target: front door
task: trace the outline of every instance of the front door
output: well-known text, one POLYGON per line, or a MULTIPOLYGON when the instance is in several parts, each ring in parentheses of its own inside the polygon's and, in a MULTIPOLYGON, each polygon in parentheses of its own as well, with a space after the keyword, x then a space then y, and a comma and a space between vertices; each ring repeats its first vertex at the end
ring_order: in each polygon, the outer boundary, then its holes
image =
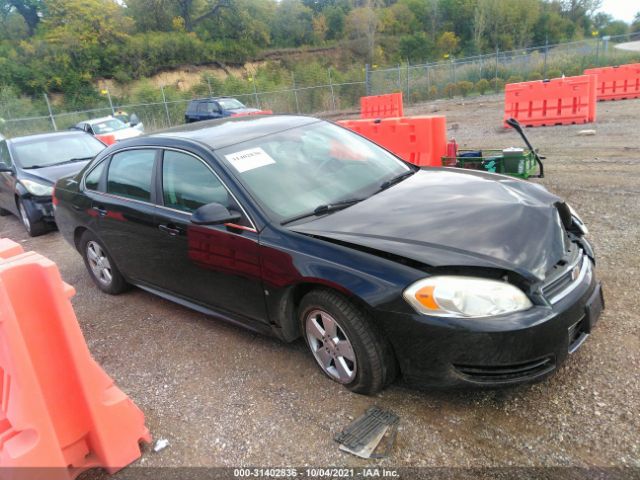
POLYGON ((212 309, 225 311, 258 321, 267 322, 263 290, 260 271, 258 235, 248 218, 244 218, 235 226, 216 225, 212 226, 197 226, 190 222, 192 212, 204 204, 219 203, 232 210, 242 212, 234 198, 205 161, 188 153, 170 150, 165 150, 158 172, 160 176, 158 202, 155 231, 155 261, 163 268, 154 272, 153 284, 165 290, 212 309))

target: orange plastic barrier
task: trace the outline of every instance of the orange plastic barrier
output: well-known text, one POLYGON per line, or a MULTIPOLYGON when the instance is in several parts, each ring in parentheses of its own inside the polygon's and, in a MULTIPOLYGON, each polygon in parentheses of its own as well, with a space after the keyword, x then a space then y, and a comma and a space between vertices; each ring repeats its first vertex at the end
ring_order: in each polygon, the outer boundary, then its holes
POLYGON ((598 101, 609 100, 614 100, 636 98, 640 98, 640 63, 610 67, 606 67, 587 69, 584 72, 585 75, 592 75, 596 76, 597 94, 598 101))
POLYGON ((377 120, 348 120, 338 121, 339 124, 364 136, 394 153, 404 160, 419 166, 442 166, 441 158, 446 152, 446 118, 442 116, 418 116, 416 117, 388 118, 377 120))
POLYGON ((140 457, 139 441, 151 442, 151 437, 144 423, 144 415, 136 406, 113 382, 92 358, 86 345, 69 299, 76 291, 62 281, 55 263, 36 253, 21 253, 14 243, 2 239, 0 246, 5 257, 0 263, 0 469, 3 478, 40 478, 70 480, 88 468, 102 467, 112 474, 140 457))
POLYGON ((19 254, 24 252, 22 247, 17 243, 9 239, 1 238, 0 241, 0 261, 19 254))
POLYGON ((361 113, 361 118, 378 118, 401 117, 403 116, 403 106, 402 93, 394 93, 390 94, 360 97, 361 113))
POLYGON ((99 139, 101 141, 106 145, 108 146, 113 145, 116 141, 115 136, 111 134, 103 134, 101 135, 95 135, 95 137, 99 139))
POLYGON ((524 126, 542 126, 589 123, 596 121, 596 90, 595 77, 588 75, 560 78, 544 81, 534 81, 509 84, 505 85, 505 111, 504 115, 505 125, 508 118, 515 118, 524 126))

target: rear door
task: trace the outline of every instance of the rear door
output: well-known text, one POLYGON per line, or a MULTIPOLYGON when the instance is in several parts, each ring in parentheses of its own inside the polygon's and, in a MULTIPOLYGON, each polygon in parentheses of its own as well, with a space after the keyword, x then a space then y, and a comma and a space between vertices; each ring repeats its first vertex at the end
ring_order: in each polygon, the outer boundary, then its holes
POLYGON ((153 283, 162 289, 215 310, 221 310, 266 323, 266 312, 260 270, 258 234, 251 222, 233 196, 206 161, 188 152, 173 150, 165 150, 157 175, 158 206, 154 234, 154 257, 158 258, 159 268, 154 270, 153 283), (191 223, 191 214, 202 205, 216 202, 224 205, 229 209, 243 213, 243 218, 235 225, 198 226, 191 223))
POLYGON ((155 193, 153 187, 155 179, 155 167, 161 153, 161 149, 144 147, 130 149, 114 153, 107 166, 105 193, 93 193, 92 215, 97 217, 96 232, 122 272, 128 279, 143 281, 149 276, 154 267, 156 259, 151 258, 149 254, 154 231, 155 193))

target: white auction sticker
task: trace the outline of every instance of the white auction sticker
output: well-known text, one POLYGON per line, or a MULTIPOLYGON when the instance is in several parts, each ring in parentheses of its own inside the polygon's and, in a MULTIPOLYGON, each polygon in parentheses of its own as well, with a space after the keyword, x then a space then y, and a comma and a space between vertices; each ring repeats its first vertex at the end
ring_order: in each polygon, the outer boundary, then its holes
POLYGON ((239 173, 241 173, 268 165, 276 163, 274 159, 261 148, 257 147, 241 151, 231 154, 225 155, 226 158, 239 173))

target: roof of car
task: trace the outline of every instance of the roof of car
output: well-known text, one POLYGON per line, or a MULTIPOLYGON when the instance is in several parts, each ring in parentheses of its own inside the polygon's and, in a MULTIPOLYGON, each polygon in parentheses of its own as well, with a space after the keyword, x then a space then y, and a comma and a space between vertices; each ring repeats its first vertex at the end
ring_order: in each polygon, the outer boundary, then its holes
POLYGON ((115 118, 112 116, 107 116, 103 117, 91 119, 79 123, 87 123, 92 124, 100 122, 109 121, 107 120, 112 120, 115 118))
POLYGON ((191 100, 191 102, 207 102, 213 100, 231 99, 235 99, 235 97, 225 96, 218 96, 216 97, 211 97, 196 99, 191 100))
POLYGON ((45 140, 51 138, 63 136, 77 136, 82 135, 84 136, 89 135, 83 131, 66 130, 68 131, 55 132, 15 137, 7 140, 14 144, 25 143, 32 143, 30 142, 45 140))
POLYGON ((191 123, 154 133, 152 137, 175 137, 195 140, 205 144, 213 149, 217 149, 269 135, 297 127, 322 121, 318 118, 293 115, 248 115, 250 116, 229 117, 218 119, 191 123))

